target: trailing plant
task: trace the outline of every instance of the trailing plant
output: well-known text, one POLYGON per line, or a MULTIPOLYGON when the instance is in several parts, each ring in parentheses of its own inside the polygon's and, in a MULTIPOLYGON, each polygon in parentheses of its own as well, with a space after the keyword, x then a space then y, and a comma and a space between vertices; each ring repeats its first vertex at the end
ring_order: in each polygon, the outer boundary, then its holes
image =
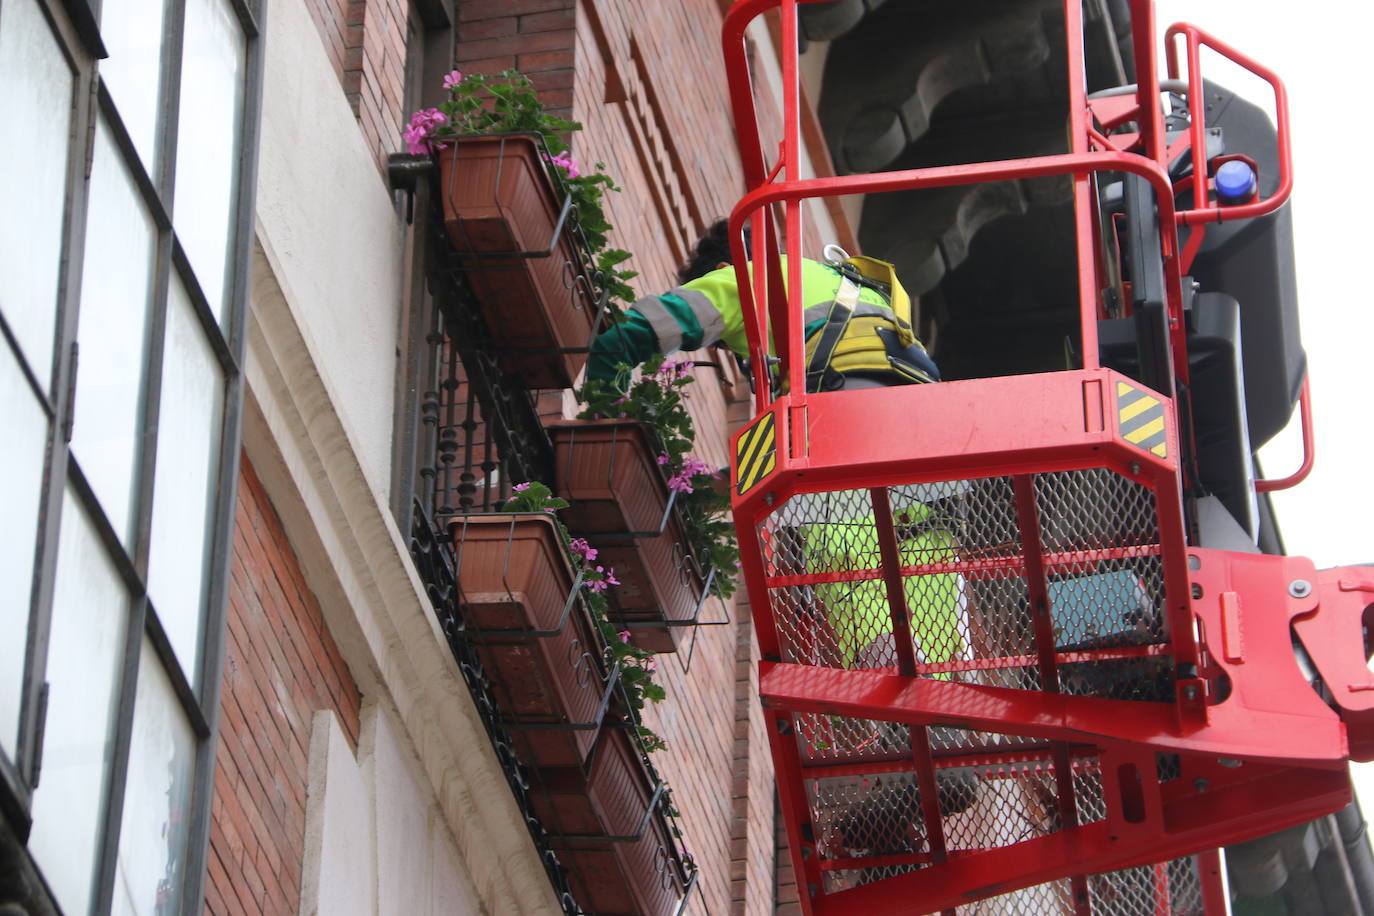
POLYGON ((662 686, 654 682, 657 661, 654 654, 631 644, 629 630, 617 630, 608 615, 607 589, 619 584, 612 569, 595 563, 599 552, 584 539, 572 537, 555 512, 570 505, 567 501, 552 494, 548 486, 539 482, 516 484, 514 495, 503 504, 502 511, 528 513, 544 512, 553 517, 564 548, 576 571, 581 575, 582 599, 599 631, 609 664, 620 666, 619 683, 629 716, 645 750, 652 751, 666 748, 666 743, 642 722, 642 713, 646 702, 660 702, 667 696, 662 686))
POLYGON ((463 74, 456 70, 444 77, 444 87, 450 96, 437 107, 415 111, 402 134, 408 151, 413 154, 429 154, 447 146, 444 141, 458 137, 512 133, 532 134, 539 137, 549 175, 561 192, 572 196, 574 219, 584 238, 593 264, 609 294, 607 307, 612 321, 620 320, 619 304, 632 302, 635 296, 628 282, 638 274, 620 266, 632 256, 627 250, 609 247, 608 234, 612 228, 605 215, 604 194, 619 190, 600 161, 589 171, 572 158, 566 135, 581 129, 582 124, 547 113, 528 77, 512 69, 496 74, 463 74))
POLYGON ((728 516, 729 500, 726 490, 718 486, 719 472, 689 453, 695 444, 695 429, 687 409, 684 389, 694 381, 689 360, 669 360, 658 354, 646 361, 637 377, 628 364, 620 364, 617 377, 612 381, 590 380, 575 394, 586 405, 579 419, 621 418, 640 421, 647 430, 669 489, 675 491, 689 547, 700 563, 717 571, 713 588, 724 599, 735 592, 739 553, 734 528, 728 516))

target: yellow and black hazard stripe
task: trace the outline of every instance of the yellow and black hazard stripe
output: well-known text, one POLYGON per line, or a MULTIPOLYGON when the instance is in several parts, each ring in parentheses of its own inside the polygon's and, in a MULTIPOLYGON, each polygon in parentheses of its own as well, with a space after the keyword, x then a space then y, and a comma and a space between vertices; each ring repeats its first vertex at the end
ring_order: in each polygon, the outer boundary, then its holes
POLYGON ((1130 443, 1161 458, 1168 458, 1167 437, 1164 406, 1160 399, 1124 382, 1117 382, 1117 402, 1118 426, 1121 437, 1130 443))
POLYGON ((776 466, 776 431, 775 414, 770 412, 757 420, 742 432, 736 441, 735 468, 737 493, 742 496, 773 471, 776 466))

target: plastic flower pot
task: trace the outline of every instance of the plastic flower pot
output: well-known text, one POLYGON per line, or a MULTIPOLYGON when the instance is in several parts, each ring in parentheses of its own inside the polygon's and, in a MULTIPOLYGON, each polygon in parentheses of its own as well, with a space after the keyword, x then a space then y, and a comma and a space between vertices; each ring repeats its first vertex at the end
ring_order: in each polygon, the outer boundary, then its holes
POLYGON ((492 347, 501 353, 502 368, 521 377, 530 388, 569 388, 586 361, 599 310, 585 268, 585 258, 566 229, 565 202, 550 179, 535 138, 527 135, 493 135, 448 139, 437 153, 445 223, 453 249, 460 255, 468 282, 490 330, 492 347))
POLYGON ((586 768, 543 772, 543 785, 531 792, 532 804, 570 876, 578 900, 589 913, 643 916, 671 913, 684 892, 685 876, 667 820, 660 811, 660 784, 656 783, 628 735, 622 729, 607 729, 586 768))
POLYGON ((500 514, 459 516, 449 523, 467 632, 477 650, 521 759, 533 767, 579 766, 594 745, 601 726, 611 686, 591 626, 575 593, 581 586, 575 576, 553 519, 546 514, 500 514))
POLYGON ((599 549, 598 564, 614 569, 620 585, 607 590, 616 621, 625 625, 635 646, 655 652, 674 652, 700 611, 704 593, 703 575, 688 547, 685 534, 675 514, 667 511, 670 492, 640 423, 630 421, 564 421, 549 426, 555 449, 555 489, 572 504, 562 515, 569 529, 599 549))

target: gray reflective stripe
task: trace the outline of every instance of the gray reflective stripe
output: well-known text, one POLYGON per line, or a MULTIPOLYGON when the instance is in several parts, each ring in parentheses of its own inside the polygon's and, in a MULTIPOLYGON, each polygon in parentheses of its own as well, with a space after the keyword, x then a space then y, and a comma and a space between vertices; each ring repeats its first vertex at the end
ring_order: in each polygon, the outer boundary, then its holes
POLYGON ((683 330, 677 319, 656 296, 647 296, 635 302, 632 308, 645 318, 656 337, 660 353, 668 354, 680 349, 683 339, 683 330))
POLYGON ((718 342, 725 329, 724 317, 705 294, 696 290, 679 287, 670 290, 670 293, 679 297, 688 304, 702 329, 702 337, 699 347, 706 347, 718 342))
MULTIPOLYGON (((853 317, 874 317, 893 318, 893 311, 889 308, 862 302, 858 302, 853 308, 853 317)), ((803 316, 804 324, 808 325, 815 321, 827 318, 830 312, 832 302, 827 302, 823 304, 814 305, 806 309, 803 316)))

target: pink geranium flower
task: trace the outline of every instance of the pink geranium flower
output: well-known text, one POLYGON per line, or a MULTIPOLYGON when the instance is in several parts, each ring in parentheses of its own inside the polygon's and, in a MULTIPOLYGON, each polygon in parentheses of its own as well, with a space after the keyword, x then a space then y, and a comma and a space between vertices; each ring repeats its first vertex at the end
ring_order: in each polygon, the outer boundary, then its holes
POLYGON ((530 486, 530 482, 526 482, 514 485, 512 488, 514 492, 523 492, 527 490, 530 486))
POLYGON ((446 90, 451 90, 462 82, 463 76, 460 71, 455 69, 445 76, 443 80, 443 85, 446 90))
POLYGON ((568 178, 576 178, 580 177, 579 163, 572 159, 570 153, 566 150, 555 156, 549 156, 546 152, 542 157, 548 162, 563 169, 566 173, 568 178))
POLYGON ((590 546, 586 539, 582 538, 575 538, 570 541, 569 548, 572 552, 580 557, 585 561, 589 562, 594 560, 598 553, 597 549, 590 546))
POLYGON ((618 637, 623 644, 628 644, 631 637, 630 631, 626 630, 622 630, 617 633, 618 637))
POLYGON ((419 155, 431 152, 433 142, 429 139, 438 126, 447 122, 447 116, 437 108, 419 110, 413 113, 409 122, 403 132, 403 137, 408 153, 419 155))
POLYGON ((690 476, 683 471, 679 472, 670 477, 667 484, 669 488, 675 491, 689 494, 695 491, 690 482, 690 476))

